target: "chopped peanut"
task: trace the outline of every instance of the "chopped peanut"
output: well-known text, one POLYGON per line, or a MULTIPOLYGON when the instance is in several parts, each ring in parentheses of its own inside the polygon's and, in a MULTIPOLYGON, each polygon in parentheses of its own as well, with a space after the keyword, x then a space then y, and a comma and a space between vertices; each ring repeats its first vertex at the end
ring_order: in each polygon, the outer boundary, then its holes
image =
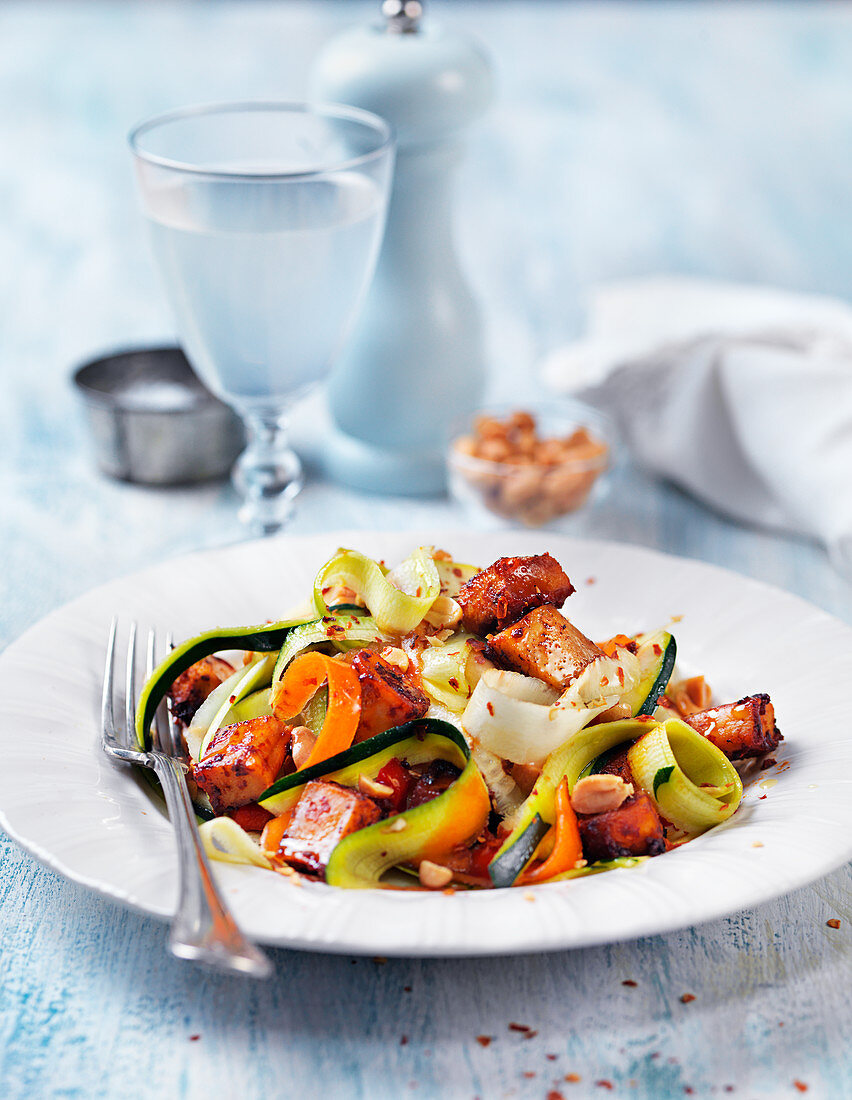
POLYGON ((457 473, 482 495, 483 502, 489 510, 506 517, 519 520, 528 526, 539 526, 580 507, 584 504, 596 480, 608 465, 609 449, 606 443, 595 437, 584 427, 578 427, 566 438, 543 438, 538 435, 535 419, 529 412, 518 410, 502 421, 491 416, 481 415, 474 419, 473 433, 459 437, 452 444, 458 458, 457 473))
POLYGON ((633 785, 624 781, 620 776, 609 774, 594 774, 578 780, 571 794, 571 805, 578 814, 597 814, 617 809, 634 791, 633 785))
POLYGON ((401 649, 396 647, 388 646, 381 650, 381 657, 388 663, 404 672, 409 670, 410 664, 409 656, 401 649))
POLYGON ((452 881, 453 873, 449 868, 427 860, 421 860, 418 871, 421 884, 428 889, 443 889, 452 881))
POLYGON ((439 595, 435 600, 424 618, 428 624, 438 629, 455 628, 461 620, 462 612, 460 605, 451 597, 444 595, 439 595))
POLYGON ((306 726, 296 726, 291 733, 291 752, 294 764, 297 770, 303 767, 313 750, 316 740, 314 733, 306 726))
POLYGON ((393 787, 379 782, 361 773, 358 779, 358 788, 361 793, 372 798, 388 798, 393 795, 394 791, 393 787))

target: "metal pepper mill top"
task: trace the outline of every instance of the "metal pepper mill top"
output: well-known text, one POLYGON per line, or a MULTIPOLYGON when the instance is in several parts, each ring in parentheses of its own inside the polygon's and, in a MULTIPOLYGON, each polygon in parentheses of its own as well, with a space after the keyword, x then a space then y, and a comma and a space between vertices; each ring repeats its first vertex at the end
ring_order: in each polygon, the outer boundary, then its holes
POLYGON ((360 106, 387 119, 397 136, 397 162, 385 236, 373 284, 352 338, 333 371, 329 385, 329 404, 336 427, 326 452, 326 465, 332 476, 356 488, 413 495, 440 492, 445 485, 444 458, 450 422, 479 405, 486 379, 480 313, 455 256, 452 222, 452 183, 468 127, 483 114, 492 98, 491 68, 481 49, 468 38, 423 19, 419 0, 384 0, 381 23, 353 28, 331 41, 320 54, 313 71, 311 91, 314 99, 360 106))

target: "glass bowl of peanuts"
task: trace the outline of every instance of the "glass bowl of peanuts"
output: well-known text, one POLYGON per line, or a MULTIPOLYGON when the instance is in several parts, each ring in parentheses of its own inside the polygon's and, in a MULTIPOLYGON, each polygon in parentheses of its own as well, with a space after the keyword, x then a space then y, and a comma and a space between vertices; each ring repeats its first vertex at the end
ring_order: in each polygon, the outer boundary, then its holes
POLYGON ((450 494, 474 517, 484 521, 510 523, 532 528, 557 525, 586 505, 601 487, 612 457, 614 430, 609 419, 586 405, 554 403, 553 407, 533 409, 508 406, 480 412, 453 431, 447 457, 450 494))

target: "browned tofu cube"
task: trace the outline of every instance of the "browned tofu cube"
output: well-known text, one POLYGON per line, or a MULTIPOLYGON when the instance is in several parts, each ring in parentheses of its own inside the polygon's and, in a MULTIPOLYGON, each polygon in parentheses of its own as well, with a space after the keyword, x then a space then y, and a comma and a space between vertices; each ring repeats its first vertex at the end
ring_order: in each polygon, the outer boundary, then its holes
POLYGON ((530 612, 512 626, 488 639, 486 654, 501 665, 540 679, 561 691, 592 662, 603 655, 597 645, 582 634, 555 607, 544 605, 530 612))
POLYGON ((524 557, 503 557, 476 575, 463 586, 455 598, 462 608, 462 622, 465 628, 475 634, 484 635, 491 631, 500 630, 515 622, 527 612, 542 605, 560 607, 575 589, 557 561, 549 553, 524 557))
POLYGON ((767 694, 757 694, 732 703, 687 715, 685 721, 714 744, 731 760, 735 760, 759 756, 775 749, 783 738, 775 723, 774 708, 767 694))
POLYGON ((373 650, 363 649, 347 656, 347 660, 356 671, 361 689, 361 714, 354 741, 360 742, 378 733, 425 715, 429 707, 429 699, 419 687, 412 676, 404 673, 373 650))
POLYGON ((287 754, 291 731, 278 718, 269 715, 233 724, 218 731, 204 756, 192 766, 192 774, 198 787, 206 793, 215 812, 219 813, 254 802, 275 781, 287 754))
POLYGON ((198 661, 180 675, 174 682, 168 694, 172 704, 172 713, 177 720, 184 725, 188 725, 196 711, 212 692, 217 687, 235 671, 229 663, 219 658, 211 656, 198 661))
POLYGON ((656 855, 664 852, 666 846, 662 821, 654 803, 645 792, 640 791, 625 800, 617 809, 591 815, 577 815, 584 856, 589 863, 627 856, 656 855))
POLYGON ((379 820, 381 815, 379 807, 373 800, 357 791, 330 781, 310 781, 305 787, 278 851, 279 858, 315 874, 323 871, 335 846, 346 836, 379 820))
POLYGON ((629 747, 619 747, 607 753, 604 760, 596 770, 603 774, 609 774, 616 775, 623 779, 625 783, 630 783, 636 786, 628 755, 629 747))

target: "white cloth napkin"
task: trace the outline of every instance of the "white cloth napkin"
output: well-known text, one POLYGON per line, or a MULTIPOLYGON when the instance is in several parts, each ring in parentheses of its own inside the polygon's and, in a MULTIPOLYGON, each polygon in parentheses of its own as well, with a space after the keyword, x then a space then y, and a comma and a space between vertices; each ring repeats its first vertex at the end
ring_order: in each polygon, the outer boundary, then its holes
POLYGON ((552 389, 587 401, 613 417, 635 459, 652 473, 666 477, 722 511, 742 521, 813 536, 824 542, 841 568, 852 572, 852 309, 843 302, 767 289, 678 278, 658 278, 605 286, 593 297, 588 338, 552 353, 543 365, 543 378, 552 389))

